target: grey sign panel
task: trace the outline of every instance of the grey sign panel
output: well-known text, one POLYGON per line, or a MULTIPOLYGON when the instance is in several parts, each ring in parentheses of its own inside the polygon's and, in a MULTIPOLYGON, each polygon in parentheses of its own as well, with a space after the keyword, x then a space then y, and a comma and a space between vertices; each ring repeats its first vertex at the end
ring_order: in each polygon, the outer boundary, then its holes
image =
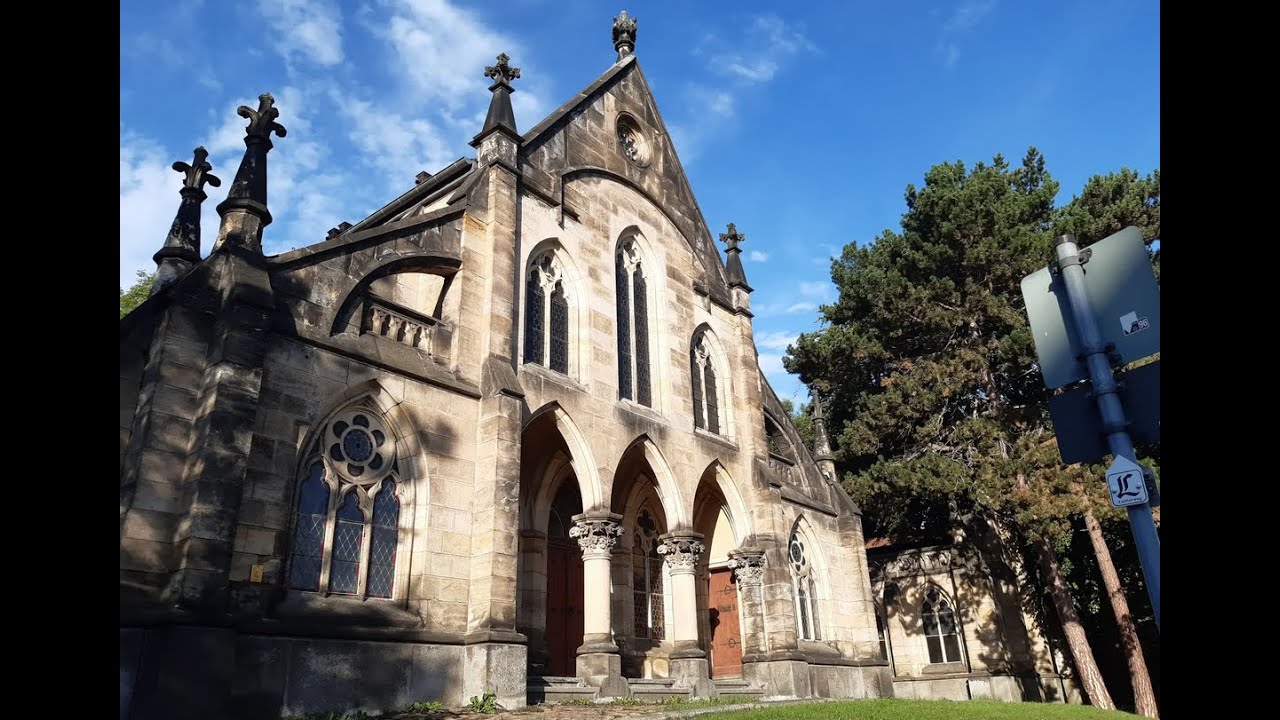
MULTIPOLYGON (((1088 247, 1091 257, 1083 267, 1085 283, 1104 342, 1112 343, 1124 362, 1131 362, 1159 352, 1159 291, 1140 231, 1131 226, 1088 247)), ((1047 387, 1055 388, 1088 378, 1087 368, 1077 358, 1083 352, 1060 277, 1045 268, 1024 277, 1021 285, 1041 370, 1047 387)))
MULTIPOLYGON (((1091 386, 1087 384, 1050 398, 1048 404, 1063 464, 1096 462, 1109 453, 1096 402, 1090 394, 1091 386)), ((1128 430, 1134 444, 1160 443, 1160 362, 1156 361, 1130 371, 1121 378, 1120 398, 1130 422, 1128 430)))

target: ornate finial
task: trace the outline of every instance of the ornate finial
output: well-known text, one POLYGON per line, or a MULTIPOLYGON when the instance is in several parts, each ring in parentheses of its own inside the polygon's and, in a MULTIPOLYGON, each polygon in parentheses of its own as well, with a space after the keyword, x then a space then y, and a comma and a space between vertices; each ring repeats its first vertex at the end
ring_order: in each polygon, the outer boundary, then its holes
POLYGON ((624 9, 619 16, 614 18, 612 29, 613 42, 618 53, 618 60, 621 60, 634 52, 635 41, 637 30, 637 23, 635 18, 628 16, 624 9))
POLYGON ((512 80, 520 78, 520 68, 509 66, 509 55, 502 53, 496 57, 497 64, 493 66, 485 66, 485 77, 493 78, 494 83, 490 88, 491 92, 499 87, 504 87, 509 91, 514 91, 510 83, 512 80))
POLYGON ((184 189, 193 189, 203 191, 203 187, 206 182, 214 187, 220 187, 222 181, 211 173, 211 164, 207 162, 208 153, 205 147, 201 146, 194 149, 194 156, 193 163, 189 165, 181 160, 172 164, 173 170, 185 174, 184 189))
POLYGON ((735 223, 729 223, 727 227, 728 232, 720 234, 720 240, 725 243, 727 247, 727 251, 740 251, 738 246, 746 240, 745 235, 738 233, 735 223))
POLYGON ((274 107, 274 97, 268 93, 264 93, 259 96, 259 109, 255 111, 246 106, 241 106, 236 110, 239 116, 249 119, 250 123, 246 130, 247 136, 256 137, 269 140, 272 132, 282 138, 286 136, 286 129, 274 120, 279 117, 279 110, 274 107))

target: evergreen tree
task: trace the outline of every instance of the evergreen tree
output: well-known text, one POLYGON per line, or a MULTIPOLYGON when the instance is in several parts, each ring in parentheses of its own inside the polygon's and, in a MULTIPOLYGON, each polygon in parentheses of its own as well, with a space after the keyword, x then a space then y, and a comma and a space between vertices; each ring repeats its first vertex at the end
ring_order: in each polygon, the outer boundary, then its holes
POLYGON ((1078 500, 1070 494, 1041 493, 1036 471, 1042 468, 1043 441, 1052 442, 1042 381, 1035 369, 1035 355, 1020 292, 1020 279, 1044 263, 1057 217, 1052 203, 1059 187, 1046 171, 1044 158, 1032 147, 1016 169, 999 156, 968 169, 960 162, 936 165, 927 172, 922 190, 908 185, 900 233, 888 229, 870 245, 848 245, 831 268, 840 298, 822 309, 824 328, 800 336, 783 362, 825 400, 848 490, 863 507, 872 532, 910 541, 937 541, 965 518, 986 516, 1032 542, 1088 697, 1098 707, 1113 707, 1054 552, 1054 539, 1069 531, 1070 513, 1079 511, 1078 500), (1008 501, 1017 494, 1059 504, 1032 523, 1016 524, 1017 508, 1008 501))

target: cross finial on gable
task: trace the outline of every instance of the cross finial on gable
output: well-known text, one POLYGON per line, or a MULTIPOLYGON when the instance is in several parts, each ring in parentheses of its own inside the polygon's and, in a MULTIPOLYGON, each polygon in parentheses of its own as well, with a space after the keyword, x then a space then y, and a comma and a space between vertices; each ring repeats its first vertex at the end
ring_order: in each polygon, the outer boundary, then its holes
POLYGON ((259 96, 259 107, 256 111, 246 106, 239 106, 237 114, 250 120, 250 124, 246 129, 246 135, 269 140, 272 132, 282 138, 286 136, 286 130, 282 125, 275 121, 279 116, 279 110, 274 107, 274 97, 268 93, 264 93, 259 96))
POLYGON ((185 174, 184 183, 184 189, 192 189, 203 191, 203 187, 206 183, 218 188, 221 184, 221 180, 211 173, 212 166, 207 160, 209 154, 203 146, 195 148, 193 161, 192 165, 181 161, 173 163, 172 170, 185 174))
POLYGON ((504 86, 508 91, 515 92, 510 84, 512 80, 520 78, 520 68, 509 66, 509 55, 502 53, 496 57, 497 64, 493 66, 485 66, 485 76, 494 79, 494 84, 489 88, 492 91, 504 86))
POLYGON ((622 60, 627 56, 633 54, 634 50, 637 31, 637 20, 633 17, 629 17, 624 9, 618 17, 614 18, 612 29, 613 41, 618 54, 618 60, 622 60))
POLYGON ((745 235, 738 233, 735 223, 729 223, 727 227, 728 232, 720 234, 720 240, 726 244, 727 251, 736 251, 740 252, 739 245, 746 240, 745 235))

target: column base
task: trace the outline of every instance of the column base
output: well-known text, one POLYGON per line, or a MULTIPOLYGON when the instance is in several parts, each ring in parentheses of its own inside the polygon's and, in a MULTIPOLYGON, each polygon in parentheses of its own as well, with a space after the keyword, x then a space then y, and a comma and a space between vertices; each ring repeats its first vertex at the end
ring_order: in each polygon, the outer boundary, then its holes
POLYGON ((704 658, 676 658, 674 654, 670 662, 670 677, 673 681, 673 688, 691 689, 691 699, 710 699, 719 697, 718 689, 714 682, 709 678, 709 668, 708 661, 704 658))
POLYGON ((576 660, 576 675, 588 685, 599 689, 595 699, 600 700, 631 696, 630 686, 621 674, 621 657, 615 645, 612 652, 592 652, 595 648, 585 645, 580 650, 576 660))

